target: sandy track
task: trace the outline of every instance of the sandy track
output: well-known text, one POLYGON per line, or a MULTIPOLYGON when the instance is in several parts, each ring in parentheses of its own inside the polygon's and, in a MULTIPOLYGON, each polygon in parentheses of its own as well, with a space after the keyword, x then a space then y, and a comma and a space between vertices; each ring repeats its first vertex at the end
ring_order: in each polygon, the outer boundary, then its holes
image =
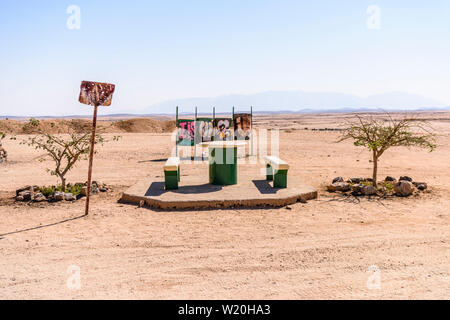
MULTIPOLYGON (((421 150, 394 149, 383 156, 379 175, 409 175, 418 180, 427 181, 431 186, 430 192, 408 199, 348 199, 321 191, 318 200, 279 209, 267 209, 165 212, 116 203, 123 189, 144 177, 162 176, 162 162, 154 161, 169 156, 170 135, 166 134, 136 133, 124 134, 121 141, 108 144, 99 150, 94 169, 95 179, 113 185, 114 192, 94 197, 91 216, 48 226, 81 215, 84 203, 45 205, 14 205, 10 199, 15 188, 28 183, 45 184, 57 182, 45 172, 46 163, 39 163, 33 150, 9 141, 3 143, 10 155, 10 163, 0 167, 0 299, 30 298, 82 298, 151 298, 162 299, 231 298, 236 299, 259 298, 275 299, 334 298, 450 298, 450 173, 448 166, 450 155, 450 125, 445 121, 436 121, 440 131, 439 148, 433 153, 421 150), (68 265, 78 265, 81 269, 81 291, 71 291, 66 286, 68 265), (367 267, 377 265, 381 272, 381 290, 368 290, 366 284, 368 278, 367 267), (23 233, 19 230, 40 227, 23 233)), ((281 157, 293 164, 289 179, 297 179, 321 189, 335 176, 370 176, 369 154, 346 143, 336 144, 337 132, 315 132, 308 130, 292 130, 281 134, 281 157)), ((85 180, 86 163, 82 163, 68 177, 72 182, 85 180)), ((200 166, 184 165, 183 174, 204 174, 200 166)), ((303 127, 302 118, 295 124, 291 121, 290 127, 303 127)), ((322 117, 310 120, 320 127, 322 117)))

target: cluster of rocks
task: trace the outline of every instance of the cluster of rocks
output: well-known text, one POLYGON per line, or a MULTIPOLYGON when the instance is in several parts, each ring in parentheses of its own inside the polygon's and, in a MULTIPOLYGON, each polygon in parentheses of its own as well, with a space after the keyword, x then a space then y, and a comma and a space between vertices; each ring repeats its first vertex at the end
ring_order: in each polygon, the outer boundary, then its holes
POLYGON ((414 181, 411 177, 405 176, 401 176, 398 181, 395 178, 391 177, 386 177, 385 181, 391 183, 394 187, 394 191, 397 196, 402 196, 404 197, 409 196, 413 194, 415 188, 418 190, 423 191, 427 189, 428 189, 428 187, 427 183, 414 181))
POLYGON ((372 185, 373 180, 370 178, 351 178, 346 181, 341 177, 338 177, 333 180, 332 184, 327 187, 328 191, 333 192, 339 191, 342 192, 347 192, 351 191, 354 194, 370 195, 374 195, 377 193, 377 189, 372 185))
POLYGON ((32 202, 30 201, 37 202, 42 202, 47 201, 47 198, 40 192, 40 188, 37 186, 26 186, 16 190, 16 194, 15 201, 32 202))
MULTIPOLYGON (((110 190, 108 186, 106 184, 95 181, 94 180, 91 184, 91 187, 90 194, 96 194, 100 192, 106 192, 110 190)), ((83 185, 81 192, 82 195, 85 196, 87 195, 87 183, 86 181, 83 185)))
MULTIPOLYGON (((345 181, 342 177, 338 177, 333 180, 331 185, 327 186, 327 190, 330 192, 350 192, 354 195, 364 195, 368 196, 377 194, 379 190, 373 185, 373 179, 369 178, 351 178, 345 181)), ((423 191, 429 188, 425 182, 415 182, 412 178, 405 176, 400 177, 398 181, 394 178, 389 176, 385 178, 382 186, 390 185, 395 195, 404 197, 412 195, 415 188, 418 190, 423 191)))
MULTIPOLYGON (((80 186, 81 188, 80 194, 75 196, 75 194, 58 191, 53 192, 53 194, 45 196, 42 192, 45 187, 33 186, 26 186, 16 190, 16 195, 15 200, 19 202, 48 202, 71 201, 75 201, 87 195, 87 182, 85 183, 68 184, 66 189, 70 189, 74 186, 80 186)), ((106 192, 110 189, 106 185, 93 181, 91 185, 91 190, 90 194, 96 194, 100 192, 106 192)))

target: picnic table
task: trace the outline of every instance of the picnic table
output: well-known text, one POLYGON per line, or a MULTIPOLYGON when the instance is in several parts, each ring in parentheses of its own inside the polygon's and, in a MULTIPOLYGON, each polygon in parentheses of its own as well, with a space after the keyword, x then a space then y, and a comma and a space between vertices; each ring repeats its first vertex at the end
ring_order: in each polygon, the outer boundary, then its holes
POLYGON ((209 183, 216 185, 233 185, 237 184, 237 175, 238 171, 237 160, 237 148, 241 146, 245 146, 247 142, 241 141, 215 141, 211 142, 207 142, 200 144, 204 147, 208 147, 209 151, 209 183))

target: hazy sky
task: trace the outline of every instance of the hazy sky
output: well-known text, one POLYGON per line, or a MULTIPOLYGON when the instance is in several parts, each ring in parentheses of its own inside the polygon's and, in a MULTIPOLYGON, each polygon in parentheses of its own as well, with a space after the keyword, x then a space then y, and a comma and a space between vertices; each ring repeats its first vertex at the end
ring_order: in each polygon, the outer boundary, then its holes
POLYGON ((0 115, 52 115, 89 114, 91 107, 79 104, 77 100, 81 80, 109 82, 117 85, 112 107, 102 109, 102 113, 152 111, 148 107, 160 101, 177 98, 211 96, 235 93, 254 93, 269 90, 329 91, 356 94, 361 96, 392 91, 402 91, 420 94, 450 104, 450 0, 405 0, 287 1, 279 0, 165 1, 31 0, 0 0, 0 115), (77 5, 81 11, 80 29, 68 29, 67 20, 72 16, 66 12, 70 5, 77 5), (367 14, 367 8, 376 4, 381 10, 379 30, 373 13, 367 14))

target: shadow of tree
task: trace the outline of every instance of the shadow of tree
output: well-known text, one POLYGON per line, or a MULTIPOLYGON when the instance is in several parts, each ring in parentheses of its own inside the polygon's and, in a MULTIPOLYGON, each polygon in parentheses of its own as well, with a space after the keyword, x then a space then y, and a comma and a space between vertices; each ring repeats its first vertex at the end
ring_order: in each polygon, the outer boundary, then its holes
POLYGON ((332 197, 332 198, 325 201, 323 201, 327 203, 332 202, 342 202, 349 203, 358 204, 361 202, 360 197, 350 194, 337 194, 332 197))
POLYGON ((340 202, 356 204, 360 204, 362 200, 364 200, 370 202, 375 202, 385 207, 385 205, 382 200, 388 200, 393 197, 385 195, 375 195, 369 196, 359 195, 351 193, 334 193, 332 197, 329 199, 322 201, 323 203, 336 202, 340 202))

